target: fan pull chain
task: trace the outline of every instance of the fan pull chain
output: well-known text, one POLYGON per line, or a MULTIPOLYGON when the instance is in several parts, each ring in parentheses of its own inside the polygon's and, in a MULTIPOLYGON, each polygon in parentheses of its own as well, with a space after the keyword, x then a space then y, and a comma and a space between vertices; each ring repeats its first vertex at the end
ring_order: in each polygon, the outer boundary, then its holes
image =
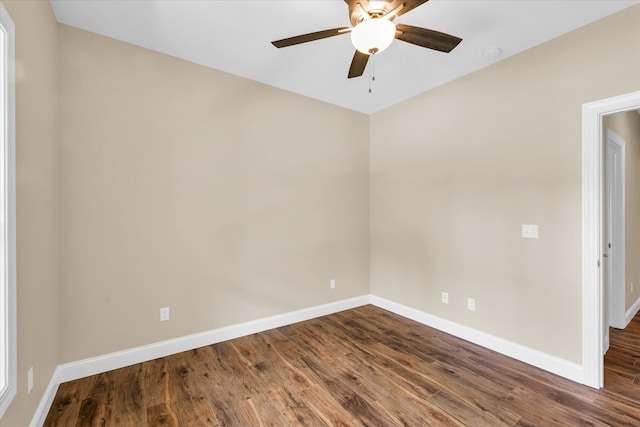
POLYGON ((369 81, 369 93, 372 93, 372 84, 375 80, 375 56, 373 53, 371 56, 371 67, 369 71, 370 76, 369 81))

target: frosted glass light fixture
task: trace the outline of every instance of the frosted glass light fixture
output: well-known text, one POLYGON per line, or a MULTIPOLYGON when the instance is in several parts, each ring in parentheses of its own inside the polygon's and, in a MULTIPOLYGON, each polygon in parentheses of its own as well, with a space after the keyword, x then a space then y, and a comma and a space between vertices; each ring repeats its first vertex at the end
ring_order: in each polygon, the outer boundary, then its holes
POLYGON ((394 24, 390 20, 382 18, 373 18, 359 23, 351 32, 351 37, 352 43, 357 50, 365 54, 375 54, 380 52, 389 47, 395 36, 396 29, 394 24))

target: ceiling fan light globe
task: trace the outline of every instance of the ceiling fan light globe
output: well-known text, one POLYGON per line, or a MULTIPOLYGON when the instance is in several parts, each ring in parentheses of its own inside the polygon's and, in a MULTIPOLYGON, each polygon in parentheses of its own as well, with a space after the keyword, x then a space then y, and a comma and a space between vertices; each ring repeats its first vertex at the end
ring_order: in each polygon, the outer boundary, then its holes
POLYGON ((379 53, 388 47, 392 42, 395 36, 396 29, 394 23, 384 18, 374 18, 362 22, 352 29, 351 34, 352 43, 356 49, 362 53, 367 54, 379 53))

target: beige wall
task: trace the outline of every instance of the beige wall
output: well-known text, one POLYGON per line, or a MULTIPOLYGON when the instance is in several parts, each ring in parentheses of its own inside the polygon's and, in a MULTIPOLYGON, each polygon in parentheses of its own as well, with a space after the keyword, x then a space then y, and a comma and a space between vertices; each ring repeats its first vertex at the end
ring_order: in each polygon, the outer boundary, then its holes
POLYGON ((48 1, 3 1, 17 26, 18 81, 17 85, 19 393, 0 426, 27 425, 57 364, 367 293, 372 293, 573 361, 580 362, 581 300, 580 277, 580 104, 640 88, 640 5, 371 116, 355 113, 55 23, 48 1), (540 240, 524 240, 519 236, 521 223, 540 224, 540 240), (26 370, 34 365, 36 389, 26 394, 26 370), (157 309, 171 306, 171 321, 160 324, 157 309), (466 297, 477 298, 476 312, 465 310, 466 297), (450 305, 440 304, 440 291, 449 291, 450 305), (337 290, 328 290, 331 278, 337 279, 337 290))
POLYGON ((57 176, 57 25, 49 2, 39 1, 2 1, 16 25, 16 105, 17 225, 18 353, 18 393, 8 411, 0 422, 1 426, 11 427, 28 425, 58 362, 58 242, 57 209, 58 205, 57 176), (31 393, 27 394, 27 369, 34 367, 35 386, 31 393))
POLYGON ((636 6, 407 101, 372 116, 370 157, 371 293, 580 364, 581 360, 581 104, 637 90, 640 84, 640 6, 636 6), (521 238, 521 224, 539 224, 539 240, 521 238), (476 312, 466 309, 466 298, 476 298, 476 312), (449 291, 449 305, 440 303, 440 292, 449 291))
POLYGON ((368 117, 363 115, 70 27, 60 26, 60 65, 61 317, 61 360, 67 362, 369 293, 368 236, 368 117), (159 307, 171 308, 171 321, 159 323, 159 307), (338 282, 335 290, 328 289, 331 278, 338 282))
POLYGON ((636 110, 607 116, 604 119, 604 127, 612 130, 625 141, 625 276, 625 309, 627 310, 640 298, 640 199, 640 115, 636 110), (632 282, 634 284, 632 293, 631 286, 632 282))

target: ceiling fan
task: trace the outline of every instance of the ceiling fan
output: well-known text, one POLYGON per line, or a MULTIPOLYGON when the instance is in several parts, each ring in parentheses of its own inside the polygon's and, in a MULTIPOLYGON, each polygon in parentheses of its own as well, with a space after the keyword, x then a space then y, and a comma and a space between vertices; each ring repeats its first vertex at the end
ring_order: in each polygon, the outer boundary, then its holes
POLYGON ((404 24, 395 24, 391 22, 396 18, 427 2, 429 0, 343 0, 348 4, 350 20, 352 27, 344 27, 309 33, 271 42, 278 48, 295 45, 348 33, 351 33, 351 39, 356 50, 348 74, 348 78, 358 77, 363 74, 370 56, 379 53, 390 45, 394 38, 423 47, 447 53, 453 50, 463 39, 437 31, 404 24))

